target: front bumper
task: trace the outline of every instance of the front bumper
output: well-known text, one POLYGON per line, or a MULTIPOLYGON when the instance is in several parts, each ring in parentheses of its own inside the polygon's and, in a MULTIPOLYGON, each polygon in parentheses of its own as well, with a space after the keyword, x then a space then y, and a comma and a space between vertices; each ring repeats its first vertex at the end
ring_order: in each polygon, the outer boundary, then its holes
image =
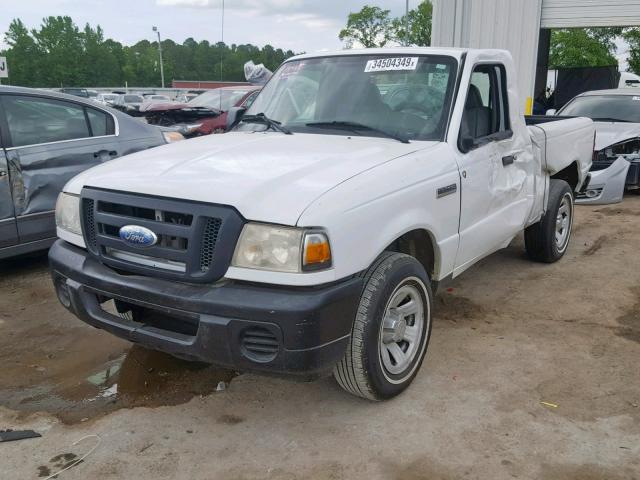
POLYGON ((267 286, 235 282, 220 282, 214 285, 189 284, 137 275, 123 275, 93 259, 83 250, 59 239, 50 249, 49 256, 52 277, 62 304, 84 322, 127 340, 189 360, 201 361, 239 370, 260 371, 298 375, 311 378, 330 373, 334 366, 343 356, 350 334, 362 286, 362 280, 356 277, 334 284, 310 288, 267 286), (145 315, 127 319, 104 307, 110 299, 145 315))
MULTIPOLYGON (((628 181, 628 172, 631 173, 630 167, 631 163, 621 156, 605 168, 591 171, 588 186, 585 186, 576 198, 576 204, 589 204, 598 205, 618 203, 622 201, 625 189, 625 186, 628 181)), ((597 168, 602 167, 598 164, 597 168)))

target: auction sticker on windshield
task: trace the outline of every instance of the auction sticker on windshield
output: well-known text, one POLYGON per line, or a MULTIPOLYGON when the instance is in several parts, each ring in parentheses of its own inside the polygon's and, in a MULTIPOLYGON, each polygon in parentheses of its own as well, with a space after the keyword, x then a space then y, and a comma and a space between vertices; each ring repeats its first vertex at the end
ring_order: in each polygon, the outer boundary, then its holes
POLYGON ((364 73, 385 71, 408 70, 414 70, 416 69, 419 57, 395 57, 393 58, 386 58, 371 60, 368 61, 365 67, 364 73))

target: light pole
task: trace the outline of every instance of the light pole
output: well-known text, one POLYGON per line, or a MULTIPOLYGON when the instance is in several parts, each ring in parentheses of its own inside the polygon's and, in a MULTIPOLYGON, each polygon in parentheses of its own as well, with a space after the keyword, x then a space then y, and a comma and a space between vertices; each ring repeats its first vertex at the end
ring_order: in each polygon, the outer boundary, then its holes
POLYGON ((163 65, 162 53, 161 42, 160 33, 157 27, 153 25, 152 30, 157 33, 158 41, 159 59, 160 63, 161 83, 163 89, 165 86, 164 74, 163 65))
POLYGON ((405 36, 406 34, 405 41, 405 46, 408 46, 409 44, 409 0, 406 0, 405 19, 405 36))
POLYGON ((221 44, 220 61, 220 81, 224 80, 223 79, 223 62, 224 56, 223 58, 224 46, 224 22, 225 4, 224 0, 222 0, 222 5, 221 28, 221 40, 222 46, 221 44))

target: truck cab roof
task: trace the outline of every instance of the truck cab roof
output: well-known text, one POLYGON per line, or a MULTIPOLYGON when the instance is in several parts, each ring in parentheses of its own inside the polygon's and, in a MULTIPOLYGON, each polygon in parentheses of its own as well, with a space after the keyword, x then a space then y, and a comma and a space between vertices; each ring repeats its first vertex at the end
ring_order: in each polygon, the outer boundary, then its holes
POLYGON ((450 56, 459 59, 466 53, 473 51, 488 53, 493 53, 508 54, 507 50, 475 49, 467 48, 433 47, 395 47, 391 48, 373 48, 353 49, 317 52, 297 55, 286 60, 287 62, 301 59, 351 55, 405 55, 409 54, 426 55, 437 55, 450 56))

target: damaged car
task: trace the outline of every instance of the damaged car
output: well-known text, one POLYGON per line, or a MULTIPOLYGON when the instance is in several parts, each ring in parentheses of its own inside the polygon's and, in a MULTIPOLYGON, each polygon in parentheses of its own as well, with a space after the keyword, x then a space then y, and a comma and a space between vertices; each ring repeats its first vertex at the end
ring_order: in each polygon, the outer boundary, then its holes
POLYGON ((616 203, 622 201, 625 191, 640 190, 640 95, 631 88, 590 91, 577 96, 556 113, 561 116, 588 117, 594 121, 596 130, 596 142, 589 186, 578 197, 577 202, 597 204, 616 203))
POLYGON ((141 106, 145 101, 143 96, 138 94, 120 94, 113 102, 111 106, 116 109, 134 116, 136 112, 139 112, 141 106))
POLYGON ((140 112, 149 124, 172 128, 188 138, 217 133, 222 133, 226 130, 227 116, 228 110, 233 107, 239 107, 248 108, 254 101, 260 90, 260 86, 242 86, 224 87, 207 91, 185 103, 173 102, 156 102, 145 104, 140 107, 140 112))

